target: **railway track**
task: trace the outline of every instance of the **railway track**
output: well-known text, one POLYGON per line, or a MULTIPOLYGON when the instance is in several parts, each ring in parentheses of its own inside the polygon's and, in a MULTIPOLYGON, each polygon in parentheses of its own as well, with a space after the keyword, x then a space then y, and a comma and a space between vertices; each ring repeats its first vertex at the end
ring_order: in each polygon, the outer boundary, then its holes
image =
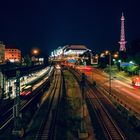
POLYGON ((58 115, 59 111, 60 102, 62 95, 63 79, 61 75, 61 71, 56 71, 56 74, 53 86, 49 94, 50 94, 47 107, 46 106, 46 110, 45 114, 46 114, 43 120, 42 121, 36 136, 35 140, 53 140, 55 136, 55 132, 57 120, 58 115))
MULTIPOLYGON (((99 123, 100 124, 105 137, 105 139, 110 140, 124 140, 126 139, 124 135, 113 120, 112 118, 102 104, 100 100, 104 100, 104 96, 103 96, 97 92, 99 92, 95 87, 94 90, 92 84, 88 81, 86 80, 87 85, 86 96, 85 94, 86 98, 86 102, 87 102, 89 106, 90 105, 91 110, 89 111, 94 111, 94 112, 96 115, 98 119, 99 123)), ((79 83, 81 79, 81 75, 77 72, 73 70, 70 71, 75 75, 75 76, 78 81, 79 83)))
MULTIPOLYGON (((35 84, 35 88, 34 90, 31 98, 27 100, 21 99, 20 108, 20 112, 22 112, 26 110, 30 105, 31 104, 35 101, 33 100, 39 100, 37 99, 39 95, 40 97, 40 91, 41 93, 42 89, 44 89, 46 85, 49 81, 49 77, 48 76, 42 80, 42 84, 41 84, 37 86, 35 84)), ((13 104, 12 107, 7 110, 2 114, 0 116, 0 132, 2 133, 5 129, 12 121, 14 117, 13 114, 13 104)))

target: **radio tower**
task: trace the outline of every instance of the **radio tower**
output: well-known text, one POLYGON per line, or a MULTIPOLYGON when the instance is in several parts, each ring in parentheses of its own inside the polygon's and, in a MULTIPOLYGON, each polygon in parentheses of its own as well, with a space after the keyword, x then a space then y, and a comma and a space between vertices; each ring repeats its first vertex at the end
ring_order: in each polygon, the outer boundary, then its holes
POLYGON ((125 52, 126 50, 125 43, 126 45, 127 41, 125 41, 125 36, 124 23, 125 18, 124 17, 123 13, 122 12, 121 23, 121 34, 119 43, 120 45, 120 51, 121 51, 125 52))

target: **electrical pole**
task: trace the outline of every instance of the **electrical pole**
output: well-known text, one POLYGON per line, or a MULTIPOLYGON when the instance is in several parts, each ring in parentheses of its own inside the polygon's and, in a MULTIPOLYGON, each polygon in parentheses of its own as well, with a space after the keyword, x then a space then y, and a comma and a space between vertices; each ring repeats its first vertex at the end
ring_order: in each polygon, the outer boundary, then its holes
POLYGON ((3 71, 2 69, 0 76, 1 74, 0 78, 1 76, 1 98, 3 101, 5 90, 5 76, 3 71))
POLYGON ((81 105, 81 110, 82 108, 81 113, 81 126, 80 130, 78 134, 79 134, 79 138, 82 139, 83 138, 87 138, 88 137, 88 133, 86 129, 86 124, 85 119, 86 115, 86 111, 85 108, 86 110, 85 106, 86 108, 85 99, 85 81, 86 83, 85 75, 86 74, 82 73, 82 77, 80 86, 82 95, 80 96, 82 96, 81 105))
POLYGON ((85 74, 83 72, 82 75, 81 85, 82 99, 82 105, 83 109, 82 114, 82 118, 83 118, 86 116, 85 113, 86 115, 84 107, 85 103, 85 92, 84 94, 85 90, 85 74))
POLYGON ((13 112, 14 120, 14 128, 12 132, 12 134, 18 137, 22 137, 24 133, 24 131, 22 127, 21 118, 19 111, 20 107, 20 71, 16 71, 16 84, 15 82, 16 90, 16 96, 14 100, 13 112))

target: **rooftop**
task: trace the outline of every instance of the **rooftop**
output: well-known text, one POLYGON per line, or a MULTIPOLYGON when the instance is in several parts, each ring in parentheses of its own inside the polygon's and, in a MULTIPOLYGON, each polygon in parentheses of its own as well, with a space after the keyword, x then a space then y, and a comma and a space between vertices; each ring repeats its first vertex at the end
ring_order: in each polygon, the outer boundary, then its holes
POLYGON ((84 45, 67 45, 65 49, 69 49, 68 50, 70 49, 75 50, 87 50, 87 47, 84 45))
POLYGON ((8 45, 7 46, 6 44, 5 49, 16 49, 21 50, 19 48, 14 46, 8 45))

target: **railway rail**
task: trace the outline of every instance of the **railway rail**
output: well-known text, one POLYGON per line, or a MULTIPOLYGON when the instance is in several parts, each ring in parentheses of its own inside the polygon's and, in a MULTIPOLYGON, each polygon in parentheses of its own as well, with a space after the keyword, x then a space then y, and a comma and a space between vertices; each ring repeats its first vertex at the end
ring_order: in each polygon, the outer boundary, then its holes
POLYGON ((53 86, 49 94, 50 94, 48 101, 48 105, 47 105, 45 114, 46 114, 43 120, 42 121, 37 133, 35 140, 53 140, 55 136, 55 131, 57 120, 58 115, 59 111, 58 111, 60 106, 60 102, 62 95, 63 80, 60 69, 59 71, 56 71, 55 75, 55 79, 53 85, 53 86))
MULTIPOLYGON (((99 92, 95 87, 93 90, 93 87, 91 83, 87 80, 86 81, 87 85, 86 96, 85 94, 86 98, 86 103, 87 101, 89 106, 90 105, 92 109, 96 115, 103 131, 105 138, 105 139, 110 140, 124 140, 126 139, 123 133, 122 132, 113 120, 111 116, 109 114, 105 108, 102 104, 100 100, 100 99, 104 100, 104 96, 103 96, 97 92, 99 92)), ((70 71, 74 74, 74 75, 78 81, 79 83, 81 79, 81 75, 77 72, 73 70, 70 71)))
MULTIPOLYGON (((35 85, 34 88, 34 90, 31 97, 27 100, 21 99, 20 107, 20 111, 21 113, 27 109, 28 109, 28 108, 34 101, 35 100, 39 100, 38 96, 39 97, 41 94, 39 93, 43 91, 42 90, 45 88, 49 81, 49 77, 50 75, 48 76, 42 80, 42 81, 39 85, 35 85)), ((13 104, 12 107, 7 110, 2 114, 0 116, 0 132, 2 133, 5 129, 12 121, 14 117, 13 114, 13 104)), ((49 72, 48 74, 50 74, 49 72)))

